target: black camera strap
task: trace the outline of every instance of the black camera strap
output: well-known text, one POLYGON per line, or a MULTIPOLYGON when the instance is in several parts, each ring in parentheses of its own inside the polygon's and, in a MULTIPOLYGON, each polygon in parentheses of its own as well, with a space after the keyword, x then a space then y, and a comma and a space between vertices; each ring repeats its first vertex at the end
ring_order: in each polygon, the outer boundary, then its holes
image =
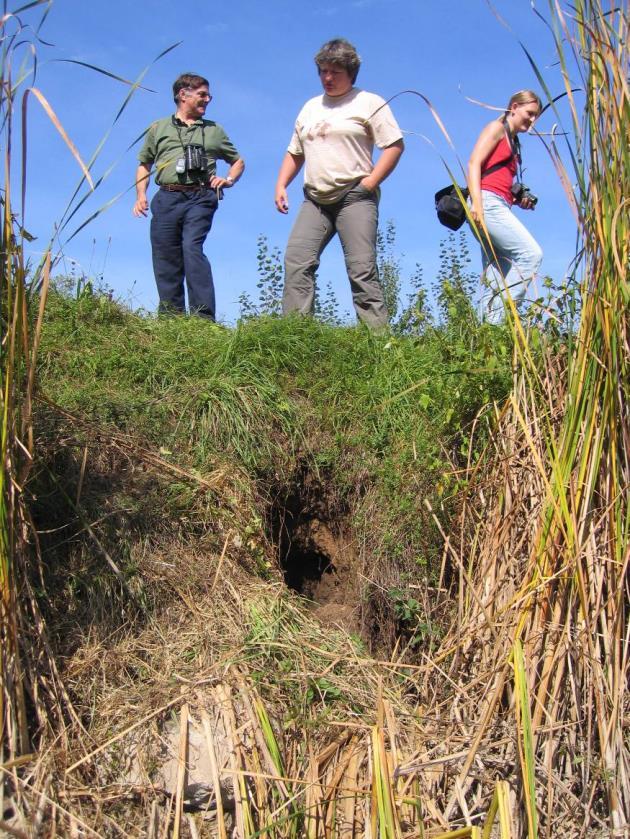
POLYGON ((517 173, 519 182, 523 180, 522 169, 522 157, 520 140, 517 135, 512 135, 512 132, 508 130, 508 138, 510 147, 517 162, 517 173))
POLYGON ((504 160, 497 163, 493 165, 487 169, 481 172, 481 178, 482 178, 508 165, 511 161, 513 157, 509 157, 504 160))
POLYGON ((482 178, 510 164, 512 159, 516 159, 519 179, 522 179, 521 162, 521 154, 520 143, 517 136, 513 136, 510 131, 506 128, 506 135, 511 153, 509 157, 491 166, 480 173, 480 177, 482 178))
MULTIPOLYGON (((179 141, 182 148, 182 152, 185 152, 185 146, 182 137, 182 127, 179 120, 175 116, 171 116, 172 123, 177 132, 179 141)), ((205 152, 205 132, 204 134, 205 125, 203 120, 201 126, 194 124, 191 126, 185 126, 189 132, 192 128, 192 137, 194 133, 200 126, 201 130, 201 144, 205 152)))

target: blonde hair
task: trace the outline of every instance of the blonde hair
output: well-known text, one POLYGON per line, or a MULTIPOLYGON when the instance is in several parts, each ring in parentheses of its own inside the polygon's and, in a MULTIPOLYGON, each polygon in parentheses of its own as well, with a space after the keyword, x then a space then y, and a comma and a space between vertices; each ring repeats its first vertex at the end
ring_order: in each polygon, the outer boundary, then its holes
POLYGON ((540 112, 542 109, 542 101, 538 94, 532 90, 528 89, 524 89, 517 92, 511 96, 506 109, 506 114, 509 112, 514 104, 523 104, 535 102, 537 105, 540 112))

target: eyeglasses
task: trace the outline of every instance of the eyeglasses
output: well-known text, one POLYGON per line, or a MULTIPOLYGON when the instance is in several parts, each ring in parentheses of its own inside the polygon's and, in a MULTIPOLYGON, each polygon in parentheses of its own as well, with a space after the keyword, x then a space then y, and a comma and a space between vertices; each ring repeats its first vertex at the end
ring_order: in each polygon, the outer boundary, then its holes
POLYGON ((211 94, 204 92, 200 92, 194 89, 190 88, 185 88, 186 92, 191 94, 201 99, 206 99, 210 102, 213 98, 211 94))

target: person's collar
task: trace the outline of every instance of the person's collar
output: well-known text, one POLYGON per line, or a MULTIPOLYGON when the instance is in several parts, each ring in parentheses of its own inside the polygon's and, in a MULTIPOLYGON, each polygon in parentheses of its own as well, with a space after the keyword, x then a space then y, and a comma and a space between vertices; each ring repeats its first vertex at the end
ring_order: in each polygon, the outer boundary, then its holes
MULTIPOLYGON (((188 126, 189 124, 184 121, 176 112, 173 116, 173 121, 183 126, 188 126)), ((203 125, 205 119, 201 118, 197 118, 189 125, 203 125)))
POLYGON ((323 94, 323 98, 326 103, 331 105, 343 103, 354 95, 358 92, 358 87, 352 86, 349 90, 342 94, 338 96, 331 96, 325 92, 323 94))

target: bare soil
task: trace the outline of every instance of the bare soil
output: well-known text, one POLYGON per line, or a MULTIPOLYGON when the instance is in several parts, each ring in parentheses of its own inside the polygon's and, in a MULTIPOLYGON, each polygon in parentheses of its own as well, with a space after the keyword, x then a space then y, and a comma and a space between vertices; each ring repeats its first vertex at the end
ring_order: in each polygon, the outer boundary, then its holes
POLYGON ((357 577, 357 559, 352 540, 342 533, 336 534, 327 523, 317 518, 306 518, 292 530, 290 546, 283 563, 287 584, 311 601, 313 613, 322 624, 340 627, 351 633, 359 634, 361 605, 360 586, 357 577))

